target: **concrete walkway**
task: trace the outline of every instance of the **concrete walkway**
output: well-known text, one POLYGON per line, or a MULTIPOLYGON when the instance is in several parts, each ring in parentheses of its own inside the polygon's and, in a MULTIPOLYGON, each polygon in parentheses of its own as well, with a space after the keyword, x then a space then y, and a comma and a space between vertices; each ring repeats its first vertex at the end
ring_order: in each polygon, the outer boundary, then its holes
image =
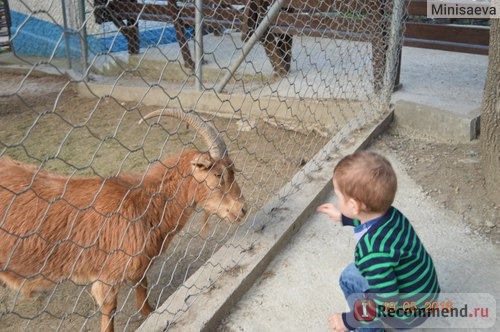
MULTIPOLYGON (((351 228, 341 226, 330 221, 322 215, 316 214, 307 221, 284 250, 277 256, 254 285, 236 305, 221 327, 220 331, 243 331, 247 332, 282 331, 328 331, 327 318, 331 313, 346 310, 346 303, 338 285, 339 276, 345 265, 352 261, 354 244, 351 228)), ((500 266, 498 265, 499 249, 485 240, 472 234, 468 228, 457 224, 458 215, 440 207, 422 192, 418 185, 411 179, 395 156, 385 151, 383 153, 390 159, 398 174, 399 188, 395 205, 407 215, 435 262, 443 292, 450 293, 491 293, 498 302, 500 298, 500 266)), ((500 324, 496 323, 489 331, 500 331, 500 324)), ((330 194, 329 201, 333 201, 334 197, 330 194)), ((455 331, 459 329, 447 329, 447 331, 455 331)))

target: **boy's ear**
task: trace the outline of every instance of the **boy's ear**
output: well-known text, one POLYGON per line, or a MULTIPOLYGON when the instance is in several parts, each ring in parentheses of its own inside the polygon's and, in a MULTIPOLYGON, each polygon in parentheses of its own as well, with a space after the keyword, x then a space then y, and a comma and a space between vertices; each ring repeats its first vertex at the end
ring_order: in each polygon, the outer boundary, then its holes
POLYGON ((354 215, 358 215, 363 209, 363 208, 362 204, 358 201, 350 197, 347 203, 351 209, 354 215))

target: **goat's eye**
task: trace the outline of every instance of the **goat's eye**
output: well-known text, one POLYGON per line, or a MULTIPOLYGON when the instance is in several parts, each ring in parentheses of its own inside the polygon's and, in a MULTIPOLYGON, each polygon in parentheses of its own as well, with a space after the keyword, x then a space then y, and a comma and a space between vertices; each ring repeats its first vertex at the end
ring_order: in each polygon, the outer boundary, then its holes
POLYGON ((224 179, 222 174, 215 174, 216 178, 217 176, 217 180, 220 186, 221 185, 224 183, 224 179))

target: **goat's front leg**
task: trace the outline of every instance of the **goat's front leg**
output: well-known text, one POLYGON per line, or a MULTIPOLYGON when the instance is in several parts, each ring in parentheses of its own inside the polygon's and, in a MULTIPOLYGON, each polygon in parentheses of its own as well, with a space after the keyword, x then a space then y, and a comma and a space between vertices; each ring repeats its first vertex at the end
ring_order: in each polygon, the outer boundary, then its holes
POLYGON ((96 301, 99 306, 101 314, 101 332, 114 332, 114 315, 117 305, 117 297, 119 288, 115 285, 107 284, 101 281, 98 281, 93 284, 91 291, 96 301))
POLYGON ((152 311, 152 309, 148 302, 147 297, 147 279, 145 275, 144 275, 140 282, 137 284, 136 289, 136 302, 137 310, 145 317, 149 315, 152 311))

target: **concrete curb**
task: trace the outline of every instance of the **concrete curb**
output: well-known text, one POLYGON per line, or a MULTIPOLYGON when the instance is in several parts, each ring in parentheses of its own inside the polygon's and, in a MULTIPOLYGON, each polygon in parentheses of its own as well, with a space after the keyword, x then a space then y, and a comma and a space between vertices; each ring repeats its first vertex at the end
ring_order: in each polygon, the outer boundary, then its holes
POLYGON ((143 323, 137 331, 162 331, 168 329, 172 331, 214 331, 232 308, 265 270, 267 266, 275 256, 316 210, 317 207, 331 191, 331 178, 333 167, 343 155, 349 154, 364 148, 377 136, 389 126, 393 118, 393 111, 378 121, 358 130, 353 126, 347 126, 349 131, 357 130, 349 141, 345 142, 347 132, 340 132, 281 190, 281 194, 267 204, 251 218, 246 221, 251 224, 249 228, 239 230, 232 240, 218 251, 151 315, 143 323))
POLYGON ((395 124, 403 129, 407 128, 418 132, 422 135, 428 136, 438 141, 453 142, 468 142, 479 137, 479 130, 480 110, 473 110, 466 116, 459 115, 439 108, 409 101, 404 100, 400 100, 395 103, 395 124))

